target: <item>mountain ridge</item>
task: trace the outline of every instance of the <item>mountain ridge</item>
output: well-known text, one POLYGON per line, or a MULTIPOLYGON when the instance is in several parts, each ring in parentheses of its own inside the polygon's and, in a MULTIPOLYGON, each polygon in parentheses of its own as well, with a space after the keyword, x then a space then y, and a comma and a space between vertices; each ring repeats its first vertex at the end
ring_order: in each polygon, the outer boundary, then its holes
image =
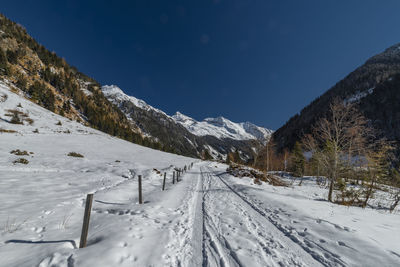
POLYGON ((231 138, 237 140, 247 140, 256 139, 265 142, 273 132, 272 130, 258 126, 250 122, 242 122, 236 123, 222 116, 220 116, 213 118, 208 117, 201 121, 198 121, 178 111, 174 115, 170 116, 165 112, 148 104, 144 101, 133 96, 128 95, 119 87, 115 85, 103 85, 101 89, 104 95, 110 100, 115 102, 115 100, 120 101, 129 101, 138 107, 147 110, 151 110, 162 114, 180 124, 190 131, 193 134, 197 136, 202 136, 209 135, 214 136, 220 139, 223 138, 231 138))
POLYGON ((304 134, 310 133, 312 126, 321 118, 327 114, 330 103, 336 98, 341 99, 347 103, 352 103, 356 105, 372 126, 378 130, 379 136, 400 144, 400 94, 397 93, 400 86, 400 43, 388 47, 382 52, 369 58, 364 63, 302 109, 300 113, 296 114, 292 117, 281 127, 273 133, 272 137, 277 146, 278 150, 282 151, 285 147, 289 149, 293 148, 295 142, 300 140, 304 134))
POLYGON ((134 126, 141 130, 142 134, 161 142, 171 144, 174 149, 185 155, 192 155, 201 156, 208 153, 215 159, 225 159, 228 154, 237 150, 241 153, 242 159, 247 162, 254 159, 256 151, 259 151, 268 138, 271 130, 260 127, 250 123, 234 123, 229 120, 222 117, 216 118, 208 118, 202 122, 198 122, 194 119, 187 116, 179 112, 172 116, 168 115, 163 111, 148 104, 144 101, 135 97, 127 95, 122 89, 114 85, 106 85, 102 87, 103 94, 127 116, 134 126), (193 130, 186 124, 195 125, 202 125, 203 132, 199 132, 197 128, 193 130), (232 127, 221 127, 228 124, 232 127), (254 131, 253 135, 247 133, 254 131), (220 122, 220 127, 216 126, 220 122))

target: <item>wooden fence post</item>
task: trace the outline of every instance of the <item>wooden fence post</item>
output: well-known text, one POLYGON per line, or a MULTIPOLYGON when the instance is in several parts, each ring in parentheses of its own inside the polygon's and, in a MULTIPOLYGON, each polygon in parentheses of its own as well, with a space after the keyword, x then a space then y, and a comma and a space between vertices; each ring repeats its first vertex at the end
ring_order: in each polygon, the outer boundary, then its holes
POLYGON ((93 194, 87 194, 84 217, 82 229, 79 248, 83 248, 86 247, 87 242, 87 238, 89 226, 90 217, 92 204, 93 196, 93 194))
POLYGON ((175 171, 173 171, 173 184, 175 184, 175 171))
POLYGON ((166 172, 164 172, 164 176, 162 190, 163 192, 165 189, 166 175, 166 172))
POLYGON ((140 175, 138 175, 138 182, 139 198, 139 204, 142 204, 142 176, 140 175))

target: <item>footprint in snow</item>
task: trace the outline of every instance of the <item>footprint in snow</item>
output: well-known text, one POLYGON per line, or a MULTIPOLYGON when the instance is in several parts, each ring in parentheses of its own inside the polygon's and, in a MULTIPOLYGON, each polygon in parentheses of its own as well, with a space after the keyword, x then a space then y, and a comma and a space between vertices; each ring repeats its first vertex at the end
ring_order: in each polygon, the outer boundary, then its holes
POLYGON ((143 239, 143 235, 139 234, 132 234, 131 237, 137 239, 143 239))
POLYGON ((39 227, 41 228, 36 228, 36 231, 35 232, 39 234, 40 233, 44 232, 46 229, 45 227, 39 227))
POLYGON ((120 256, 120 257, 118 261, 119 264, 121 264, 125 262, 126 261, 128 261, 133 262, 137 260, 137 257, 133 256, 129 254, 125 255, 120 256))
POLYGON ((54 213, 54 211, 44 210, 41 212, 45 214, 45 215, 49 215, 53 213, 54 213))
POLYGON ((128 243, 126 242, 122 242, 118 245, 121 247, 127 247, 128 245, 128 243))
POLYGON ((55 253, 45 258, 40 262, 38 266, 41 267, 64 266, 73 267, 75 262, 73 258, 73 254, 65 254, 55 253))

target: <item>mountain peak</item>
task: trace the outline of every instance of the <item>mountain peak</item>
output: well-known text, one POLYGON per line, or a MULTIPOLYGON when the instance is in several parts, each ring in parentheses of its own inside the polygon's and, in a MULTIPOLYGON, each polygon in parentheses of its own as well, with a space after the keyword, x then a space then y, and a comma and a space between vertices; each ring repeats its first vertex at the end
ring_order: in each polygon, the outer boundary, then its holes
POLYGON ((191 133, 197 136, 213 136, 219 139, 229 138, 236 140, 250 140, 255 139, 264 142, 268 140, 273 131, 272 130, 257 126, 249 122, 236 123, 222 116, 219 116, 215 118, 208 117, 202 121, 198 121, 178 111, 173 116, 169 116, 164 112, 149 105, 144 101, 131 96, 126 95, 117 85, 106 85, 102 87, 103 93, 108 97, 111 102, 118 105, 124 101, 132 102, 135 106, 145 110, 149 110, 161 113, 173 121, 183 126, 191 133))
POLYGON ((173 119, 177 121, 177 120, 182 121, 190 120, 192 121, 195 119, 190 118, 192 117, 187 116, 182 113, 178 111, 172 116, 173 119))
POLYGON ((101 87, 101 89, 103 93, 112 103, 117 105, 121 103, 122 102, 127 101, 132 103, 136 106, 143 109, 148 111, 150 110, 167 115, 162 111, 153 107, 145 102, 145 101, 132 96, 127 95, 122 89, 115 85, 105 85, 101 87))
POLYGON ((102 90, 105 95, 112 94, 124 94, 124 93, 118 86, 114 85, 104 85, 103 87, 102 85, 102 90))
POLYGON ((272 130, 257 126, 251 123, 247 122, 240 123, 236 123, 222 116, 219 116, 215 118, 206 118, 202 121, 199 122, 183 114, 179 113, 179 115, 175 114, 172 118, 178 123, 179 123, 185 127, 192 133, 198 136, 205 136, 207 135, 214 136, 220 139, 227 138, 238 140, 247 140, 256 139, 265 143, 269 138, 273 131, 272 130))

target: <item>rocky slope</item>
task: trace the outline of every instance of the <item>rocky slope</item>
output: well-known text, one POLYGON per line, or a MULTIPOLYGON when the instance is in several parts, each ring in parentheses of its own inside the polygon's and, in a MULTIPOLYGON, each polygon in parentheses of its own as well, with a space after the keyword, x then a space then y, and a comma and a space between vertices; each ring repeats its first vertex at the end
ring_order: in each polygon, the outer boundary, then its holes
POLYGON ((300 113, 295 115, 283 126, 273 133, 273 137, 280 149, 285 147, 292 148, 296 140, 299 140, 304 133, 309 133, 313 124, 327 112, 330 102, 335 98, 340 98, 347 102, 355 103, 374 127, 380 131, 380 135, 396 142, 400 141, 400 44, 397 44, 387 49, 383 52, 369 59, 361 66, 351 73, 338 83, 303 109, 300 113))

